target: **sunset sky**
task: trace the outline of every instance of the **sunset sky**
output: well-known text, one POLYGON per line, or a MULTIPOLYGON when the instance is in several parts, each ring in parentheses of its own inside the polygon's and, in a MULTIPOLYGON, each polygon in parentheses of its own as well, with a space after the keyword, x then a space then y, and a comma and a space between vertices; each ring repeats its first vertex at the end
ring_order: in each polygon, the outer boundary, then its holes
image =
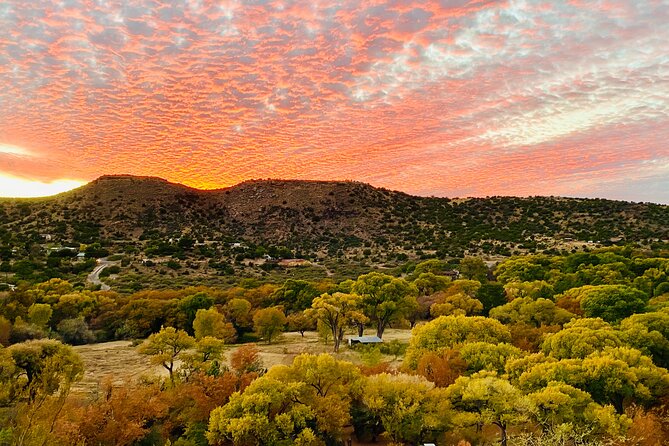
POLYGON ((669 0, 536 1, 396 0, 343 1, 309 0, 206 1, 6 0, 0 3, 0 196, 41 195, 67 189, 105 174, 122 173, 157 176, 199 188, 225 187, 250 178, 351 179, 421 195, 454 196, 518 195, 568 195, 669 203, 669 0))

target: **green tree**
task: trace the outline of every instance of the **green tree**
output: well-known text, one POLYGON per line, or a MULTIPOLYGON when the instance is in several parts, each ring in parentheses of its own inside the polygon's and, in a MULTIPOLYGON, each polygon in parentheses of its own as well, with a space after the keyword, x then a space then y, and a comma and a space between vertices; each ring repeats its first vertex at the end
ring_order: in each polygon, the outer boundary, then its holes
POLYGON ((31 323, 41 328, 45 328, 49 322, 53 313, 51 305, 47 304, 43 304, 35 303, 30 306, 28 310, 28 318, 31 323))
POLYGON ((427 296, 443 290, 447 289, 451 282, 450 278, 446 276, 441 276, 430 272, 422 273, 413 281, 413 284, 416 288, 419 296, 427 296))
POLYGON ((558 361, 539 362, 521 374, 518 381, 521 387, 532 392, 547 386, 550 381, 563 382, 588 392, 598 404, 612 404, 618 414, 623 414, 625 402, 645 404, 653 404, 669 390, 669 375, 665 369, 656 366, 649 357, 642 355, 640 351, 625 347, 608 347, 601 351, 594 352, 583 359, 565 359, 558 361))
POLYGON ((302 311, 310 307, 313 300, 322 293, 318 288, 311 283, 303 280, 288 279, 284 283, 282 287, 278 289, 272 294, 271 299, 274 305, 281 305, 289 312, 295 312, 302 311))
POLYGON ((466 279, 476 280, 482 283, 486 282, 488 277, 488 268, 483 259, 476 257, 464 257, 459 264, 459 269, 460 275, 466 279))
POLYGON ((79 318, 65 319, 60 322, 57 327, 58 332, 66 343, 73 345, 81 345, 95 342, 96 338, 94 333, 90 329, 83 317, 77 317, 79 318))
POLYGON ((193 335, 193 322, 199 309, 209 309, 213 304, 213 299, 203 292, 199 292, 195 294, 188 296, 182 299, 179 304, 179 308, 184 314, 186 319, 185 328, 189 335, 193 335))
POLYGON ((287 322, 286 317, 282 311, 275 307, 257 310, 253 317, 255 332, 269 344, 278 334, 282 332, 287 322))
POLYGON ((553 287, 547 282, 543 280, 538 281, 524 282, 508 282, 504 287, 507 299, 510 301, 517 298, 522 298, 529 297, 533 299, 537 299, 541 298, 546 299, 552 299, 555 293, 553 287))
POLYGON ((376 333, 379 338, 383 337, 384 331, 390 323, 403 318, 407 316, 418 307, 416 299, 417 290, 413 285, 402 279, 379 273, 373 272, 359 277, 353 286, 351 291, 363 297, 362 304, 363 312, 376 326, 376 333))
POLYGON ((320 322, 331 334, 334 341, 334 352, 337 353, 344 335, 346 328, 360 322, 364 323, 366 317, 361 313, 360 309, 362 305, 362 299, 359 295, 341 293, 337 293, 331 294, 324 294, 313 300, 312 307, 316 317, 320 322))
POLYGON ((669 310, 653 312, 633 315, 621 321, 620 328, 627 344, 642 351, 646 354, 652 356, 654 362, 658 365, 665 368, 669 368, 669 310))
POLYGON ((152 362, 163 367, 168 371, 171 384, 175 383, 174 371, 175 362, 181 353, 195 345, 195 340, 183 330, 178 330, 172 327, 164 327, 157 333, 151 335, 139 348, 140 353, 151 356, 152 362))
POLYGON ((83 364, 80 358, 72 348, 55 340, 32 340, 10 346, 7 350, 13 361, 16 375, 13 379, 14 393, 21 398, 26 398, 33 403, 37 398, 51 395, 57 392, 69 392, 70 385, 83 377, 83 364))
POLYGON ((545 256, 524 256, 522 257, 513 257, 497 265, 494 272, 497 280, 503 284, 511 282, 529 282, 537 280, 544 280, 550 268, 550 259, 545 256))
POLYGON ((507 302, 503 285, 497 282, 487 282, 482 284, 478 290, 475 297, 482 303, 483 307, 482 314, 486 317, 491 309, 504 304, 507 302))
POLYGON ((593 288, 581 298, 580 305, 586 317, 600 317, 607 321, 615 323, 635 313, 642 312, 645 308, 648 301, 648 296, 641 291, 624 285, 601 285, 593 288))

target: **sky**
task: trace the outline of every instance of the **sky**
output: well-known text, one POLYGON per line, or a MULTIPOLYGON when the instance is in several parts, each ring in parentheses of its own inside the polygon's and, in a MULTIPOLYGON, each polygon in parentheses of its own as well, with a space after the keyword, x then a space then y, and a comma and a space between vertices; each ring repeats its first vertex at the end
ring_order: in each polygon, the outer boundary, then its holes
POLYGON ((0 196, 45 195, 68 189, 107 173, 157 176, 198 188, 219 188, 258 178, 353 180, 427 196, 558 195, 669 203, 669 0, 425 0, 363 0, 359 1, 283 0, 228 1, 182 0, 6 0, 0 3, 0 196))

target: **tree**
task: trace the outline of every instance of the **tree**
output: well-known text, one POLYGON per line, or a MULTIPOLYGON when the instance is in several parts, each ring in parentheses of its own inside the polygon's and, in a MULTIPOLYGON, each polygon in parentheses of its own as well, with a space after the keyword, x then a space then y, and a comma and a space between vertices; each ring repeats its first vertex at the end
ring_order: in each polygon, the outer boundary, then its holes
POLYGON ((362 304, 362 299, 359 295, 340 293, 338 292, 333 294, 324 294, 314 300, 312 304, 316 317, 328 330, 332 335, 334 342, 334 352, 337 353, 344 335, 346 328, 352 325, 356 322, 363 322, 366 318, 360 311, 362 304))
POLYGON ((38 396, 47 396, 59 392, 68 392, 71 384, 81 379, 83 372, 83 364, 80 358, 71 347, 54 340, 32 340, 10 346, 7 349, 14 363, 16 374, 13 381, 15 395, 26 398, 31 402, 35 401, 38 396))
POLYGON ((653 312, 633 315, 621 321, 620 327, 624 339, 627 344, 642 351, 646 354, 652 356, 654 362, 659 366, 669 368, 669 310, 653 312))
POLYGON ((464 374, 467 369, 467 363, 462 359, 458 350, 450 349, 448 350, 442 350, 438 353, 432 352, 427 352, 422 355, 418 363, 416 371, 438 387, 447 387, 455 382, 458 377, 464 374))
POLYGON ((189 335, 193 335, 193 322, 199 309, 209 309, 213 304, 213 299, 203 292, 199 292, 197 293, 186 297, 181 300, 179 304, 179 309, 184 313, 186 318, 185 327, 189 335))
POLYGON ((50 304, 43 304, 35 303, 30 306, 28 310, 28 318, 31 323, 41 328, 45 328, 50 321, 53 311, 50 304))
POLYGON ((195 340, 191 337, 183 330, 178 330, 172 327, 164 327, 159 332, 151 335, 139 348, 139 352, 143 354, 150 355, 153 363, 163 366, 168 371, 171 383, 174 384, 174 371, 175 362, 180 354, 185 350, 192 348, 195 344, 195 340))
MULTIPOLYGON (((10 346, 7 350, 13 362, 10 394, 19 401, 17 411, 19 416, 14 432, 13 445, 22 446, 30 442, 38 434, 42 439, 40 444, 46 444, 50 437, 70 391, 71 385, 83 377, 83 364, 80 358, 71 347, 54 340, 34 340, 10 346), (40 426, 35 425, 40 422, 45 423, 40 426), (51 397, 57 393, 56 399, 51 397)), ((3 368, 9 365, 3 360, 3 368)))
POLYGON ((479 341, 492 343, 507 342, 511 340, 509 329, 496 320, 479 316, 472 317, 460 316, 442 316, 421 326, 414 328, 405 357, 405 364, 411 369, 416 369, 420 357, 427 352, 439 352, 445 349, 450 349, 466 342, 475 342, 479 341))
POLYGON ((513 257, 497 265, 494 272, 497 280, 503 284, 511 282, 530 282, 536 280, 544 280, 548 271, 550 270, 550 260, 545 256, 533 256, 513 257))
POLYGON ((289 312, 295 312, 302 311, 310 307, 314 298, 323 293, 311 283, 303 280, 288 279, 284 283, 282 287, 278 289, 272 294, 271 299, 274 305, 281 305, 289 312))
POLYGON ((350 392, 360 386, 355 384, 361 379, 357 368, 352 364, 335 360, 329 355, 301 355, 295 358, 292 366, 275 366, 264 376, 256 380, 241 393, 233 394, 228 403, 211 412, 207 438, 212 443, 230 441, 235 444, 280 445, 285 444, 313 444, 314 441, 333 440, 341 435, 343 427, 350 421, 350 392))
POLYGON ((517 424, 527 421, 531 408, 531 402, 521 394, 523 393, 506 380, 497 377, 495 373, 487 372, 480 372, 469 377, 464 376, 457 379, 455 383, 446 389, 446 395, 456 413, 454 421, 461 426, 481 426, 487 424, 493 424, 499 428, 502 446, 507 446, 507 429, 510 425, 517 424))
POLYGON ((413 282, 413 284, 416 288, 419 296, 427 296, 445 290, 449 285, 451 281, 450 277, 437 275, 431 272, 427 272, 425 273, 421 273, 413 282))
POLYGON ((611 322, 616 323, 632 314, 642 312, 645 308, 648 301, 648 296, 642 291, 623 285, 601 285, 592 288, 581 298, 580 305, 586 317, 600 317, 605 320, 611 322))
POLYGON ((418 307, 415 297, 417 293, 416 288, 405 280, 374 272, 359 277, 353 286, 351 291, 363 297, 362 304, 363 312, 370 320, 376 324, 376 335, 382 339, 385 328, 392 322, 407 316, 418 307))
POLYGON ((441 389, 433 389, 433 384, 419 376, 402 374, 394 375, 383 373, 366 378, 362 400, 366 408, 372 415, 380 420, 387 435, 394 444, 418 444, 428 436, 446 429, 450 412, 447 402, 442 396, 441 389))
POLYGON ((543 325, 562 325, 573 319, 575 315, 564 309, 559 307, 551 300, 541 298, 535 299, 531 297, 525 297, 523 298, 517 298, 506 304, 495 308, 490 311, 490 317, 496 319, 505 324, 511 324, 524 323, 539 327, 543 325))
POLYGON ((524 390, 535 391, 547 386, 550 381, 560 381, 578 388, 589 393, 598 404, 612 404, 618 414, 623 414, 625 402, 645 404, 654 403, 669 390, 669 374, 667 370, 654 365, 649 357, 642 355, 640 351, 625 347, 608 347, 601 351, 594 352, 583 359, 563 359, 559 361, 539 362, 522 373, 518 381, 524 390))
POLYGON ((253 344, 247 344, 241 346, 232 352, 230 359, 230 366, 233 371, 239 375, 250 373, 256 373, 258 374, 264 370, 264 366, 258 348, 253 344))
POLYGON ((225 314, 233 325, 237 333, 243 333, 252 330, 253 326, 253 319, 252 314, 253 306, 247 299, 239 298, 233 298, 225 305, 225 314))
POLYGON ((95 342, 96 338, 94 334, 88 326, 83 317, 77 317, 79 318, 65 319, 60 322, 57 327, 58 332, 66 343, 73 345, 80 345, 95 342))
POLYGON ((627 417, 616 414, 613 406, 601 406, 593 401, 591 395, 584 391, 565 383, 555 381, 551 381, 543 388, 528 395, 531 405, 532 418, 547 432, 559 430, 567 434, 573 440, 580 438, 587 438, 618 437, 630 423, 627 417))
POLYGON ((460 275, 466 279, 476 280, 483 283, 488 279, 488 268, 483 259, 476 257, 464 257, 459 264, 459 269, 460 275))
POLYGON ((443 295, 444 293, 437 293, 442 295, 442 296, 437 297, 438 301, 430 307, 430 313, 433 317, 453 315, 473 315, 478 314, 482 311, 483 307, 480 301, 464 293, 460 293, 449 295, 443 295))
POLYGON ((506 362, 510 359, 518 358, 525 355, 520 349, 507 343, 502 343, 494 344, 486 342, 475 342, 471 343, 465 343, 460 349, 460 357, 467 363, 467 371, 472 373, 484 370, 496 372, 503 375, 506 362))
POLYGON ((507 302, 503 285, 497 282, 487 282, 482 284, 476 294, 476 298, 482 303, 483 307, 482 314, 486 317, 491 309, 504 304, 507 302))
POLYGON ((255 330, 262 339, 266 340, 269 345, 275 337, 282 332, 287 322, 286 317, 282 311, 275 307, 262 309, 256 312, 253 318, 255 330))
POLYGON ((287 320, 289 330, 292 331, 299 332, 303 338, 305 332, 316 328, 316 320, 309 315, 306 310, 305 312, 301 312, 288 315, 287 320))
POLYGON ((205 337, 211 337, 229 340, 234 340, 235 335, 235 331, 231 324, 226 322, 224 316, 215 309, 212 308, 207 310, 203 309, 198 310, 193 322, 193 328, 196 339, 201 339, 205 337))
POLYGON ((505 293, 508 301, 518 298, 523 298, 528 297, 533 299, 537 299, 541 298, 546 299, 552 299, 555 293, 553 287, 545 281, 541 280, 526 282, 510 282, 505 285, 504 286, 505 293))
POLYGON ((606 322, 600 319, 576 319, 565 325, 564 329, 556 333, 546 335, 542 348, 544 353, 558 359, 579 358, 583 358, 596 351, 600 351, 607 347, 617 347, 623 344, 620 333, 617 331, 606 322))

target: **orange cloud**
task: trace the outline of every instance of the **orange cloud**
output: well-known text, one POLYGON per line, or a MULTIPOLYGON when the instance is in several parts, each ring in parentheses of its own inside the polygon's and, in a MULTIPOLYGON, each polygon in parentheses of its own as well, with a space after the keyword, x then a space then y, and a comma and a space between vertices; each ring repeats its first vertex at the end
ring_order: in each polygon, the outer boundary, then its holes
POLYGON ((105 173, 155 175, 196 187, 217 188, 255 177, 354 179, 413 193, 433 195, 565 194, 629 198, 669 202, 669 168, 669 64, 665 47, 669 37, 669 10, 659 2, 606 1, 600 9, 587 2, 522 2, 475 0, 297 2, 293 0, 202 2, 143 0, 135 2, 27 2, 10 0, 0 7, 0 162, 0 173, 44 181, 63 178, 91 179, 105 173))

